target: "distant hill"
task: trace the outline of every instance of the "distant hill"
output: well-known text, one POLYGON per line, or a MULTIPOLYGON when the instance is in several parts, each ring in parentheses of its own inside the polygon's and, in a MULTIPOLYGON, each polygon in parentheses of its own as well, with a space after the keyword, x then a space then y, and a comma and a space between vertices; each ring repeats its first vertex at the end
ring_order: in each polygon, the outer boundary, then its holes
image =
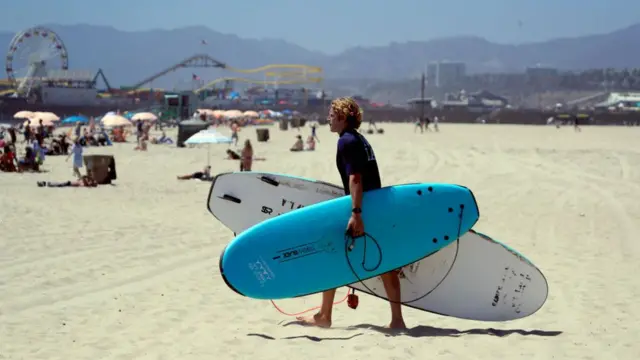
MULTIPOLYGON (((635 45, 640 37, 640 23, 611 33, 520 45, 507 45, 493 43, 481 38, 469 36, 437 39, 423 42, 391 43, 387 46, 371 47, 355 47, 333 56, 308 50, 298 45, 276 39, 244 39, 234 35, 225 34, 200 26, 169 30, 153 30, 137 32, 120 31, 110 27, 86 25, 46 25, 58 33, 68 48, 71 69, 96 70, 101 67, 114 85, 131 84, 194 54, 206 52, 215 58, 237 68, 253 68, 268 64, 304 64, 324 67, 326 79, 388 80, 415 77, 424 69, 426 62, 445 59, 466 62, 470 72, 506 72, 521 71, 528 66, 533 66, 538 63, 563 69, 577 69, 616 67, 632 67, 640 65, 640 48, 635 45), (202 45, 201 40, 206 40, 207 45, 202 45)), ((213 70, 195 69, 183 69, 160 80, 154 86, 171 86, 177 82, 188 80, 193 72, 204 79, 236 75, 213 70)), ((0 31, 0 46, 7 47, 14 34, 0 31)))

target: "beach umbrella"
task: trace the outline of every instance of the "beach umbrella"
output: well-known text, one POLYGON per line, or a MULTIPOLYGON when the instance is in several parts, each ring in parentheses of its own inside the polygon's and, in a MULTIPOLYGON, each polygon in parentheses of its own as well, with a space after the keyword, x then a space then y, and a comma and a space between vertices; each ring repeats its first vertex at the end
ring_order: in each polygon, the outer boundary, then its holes
POLYGON ((46 120, 54 122, 60 120, 60 118, 55 114, 51 112, 34 112, 32 116, 28 119, 36 120, 40 120, 40 119, 44 121, 46 120))
POLYGON ((231 119, 234 118, 242 117, 243 115, 243 113, 241 111, 237 110, 229 110, 224 113, 224 117, 231 119))
POLYGON ((210 115, 214 115, 214 110, 208 109, 197 109, 196 112, 200 114, 210 115))
POLYGON ((24 109, 23 111, 19 111, 16 113, 15 113, 13 117, 17 119, 28 119, 32 117, 34 113, 30 111, 25 111, 24 109))
POLYGON ((209 129, 207 130, 202 130, 188 138, 184 143, 187 144, 192 145, 207 144, 208 151, 207 160, 207 165, 209 165, 210 155, 210 144, 232 144, 232 138, 223 135, 215 130, 209 129))
POLYGON ((152 113, 148 112, 139 112, 141 113, 136 113, 131 119, 131 120, 136 121, 155 121, 158 119, 156 115, 152 113))
POLYGON ((119 115, 106 115, 101 119, 101 123, 106 127, 131 126, 132 124, 130 121, 123 117, 119 115))
POLYGON ((259 114, 257 112, 253 111, 245 111, 242 116, 255 118, 259 117, 259 114))
POLYGON ((78 122, 83 123, 81 124, 86 124, 90 121, 89 120, 87 117, 80 115, 76 115, 78 116, 72 116, 68 117, 61 122, 61 124, 74 124, 78 122))

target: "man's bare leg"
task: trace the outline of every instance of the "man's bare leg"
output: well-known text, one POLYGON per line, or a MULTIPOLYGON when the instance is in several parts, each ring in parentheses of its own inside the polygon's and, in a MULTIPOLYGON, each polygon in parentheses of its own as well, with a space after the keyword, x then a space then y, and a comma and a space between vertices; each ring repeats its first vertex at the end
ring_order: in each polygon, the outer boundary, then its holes
POLYGON ((389 328, 396 329, 406 329, 402 314, 401 291, 398 271, 392 271, 381 275, 381 276, 390 305, 391 309, 391 323, 389 324, 389 328))
POLYGON ((297 320, 302 322, 303 324, 327 328, 331 327, 332 319, 332 313, 334 298, 335 300, 336 289, 323 292, 322 297, 322 302, 321 307, 319 312, 313 316, 309 317, 297 317, 297 320))

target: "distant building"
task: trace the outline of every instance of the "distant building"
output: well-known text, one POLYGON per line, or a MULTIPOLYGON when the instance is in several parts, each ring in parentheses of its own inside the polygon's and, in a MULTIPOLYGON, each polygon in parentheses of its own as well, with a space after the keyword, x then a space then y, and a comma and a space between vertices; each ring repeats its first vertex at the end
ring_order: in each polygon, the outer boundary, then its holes
POLYGON ((41 100, 43 104, 55 104, 71 106, 90 105, 97 103, 98 92, 95 87, 94 78, 95 74, 90 71, 74 70, 49 70, 46 77, 39 79, 41 87, 41 100))
POLYGON ((479 92, 467 94, 463 91, 457 94, 448 94, 445 101, 442 102, 442 108, 445 110, 464 109, 471 112, 486 112, 501 109, 508 106, 508 100, 505 98, 494 94, 488 91, 484 90, 479 92))
POLYGON ((609 93, 609 97, 605 101, 595 105, 596 110, 610 110, 633 111, 640 111, 640 93, 614 93, 609 93))
POLYGON ((464 79, 466 75, 466 64, 461 62, 437 61, 439 62, 432 62, 427 65, 427 73, 426 75, 427 85, 431 87, 441 87, 454 86, 460 84, 464 79))
POLYGON ((425 110, 430 110, 435 107, 434 100, 431 98, 413 98, 406 101, 410 109, 415 110, 419 110, 423 108, 423 106, 425 110))

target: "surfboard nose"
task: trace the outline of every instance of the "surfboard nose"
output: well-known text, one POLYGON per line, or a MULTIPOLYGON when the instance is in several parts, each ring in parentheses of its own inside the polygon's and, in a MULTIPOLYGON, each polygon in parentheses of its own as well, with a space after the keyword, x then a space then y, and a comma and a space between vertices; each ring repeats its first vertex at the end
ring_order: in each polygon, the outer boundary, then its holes
POLYGON ((242 296, 246 296, 235 288, 228 280, 224 272, 223 265, 223 259, 227 248, 226 245, 224 249, 223 249, 219 258, 219 270, 223 280, 228 287, 232 290, 238 294, 242 296))
POLYGON ((460 185, 457 185, 467 190, 471 196, 472 204, 471 203, 472 207, 471 209, 466 209, 466 211, 472 211, 473 217, 476 219, 471 227, 475 226, 475 225, 478 221, 479 218, 480 220, 480 208, 478 205, 478 200, 476 200, 476 195, 468 187, 460 185))

